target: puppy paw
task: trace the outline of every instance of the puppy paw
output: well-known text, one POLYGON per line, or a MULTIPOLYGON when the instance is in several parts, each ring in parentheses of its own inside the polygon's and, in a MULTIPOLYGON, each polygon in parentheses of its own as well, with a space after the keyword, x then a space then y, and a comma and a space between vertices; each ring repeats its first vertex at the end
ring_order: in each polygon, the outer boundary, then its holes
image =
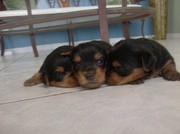
POLYGON ((29 79, 24 82, 24 86, 31 86, 36 85, 42 83, 39 81, 31 79, 29 79))
POLYGON ((130 82, 128 83, 134 85, 143 84, 144 83, 144 79, 143 78, 130 82))
POLYGON ((179 73, 175 71, 171 72, 169 72, 165 75, 162 77, 165 79, 171 81, 179 81, 180 79, 180 73, 179 73))
POLYGON ((40 74, 39 72, 35 74, 29 79, 24 82, 24 86, 31 86, 36 85, 41 83, 41 72, 40 74))
POLYGON ((164 79, 171 81, 179 81, 180 79, 180 73, 177 71, 174 63, 170 63, 172 64, 168 64, 162 71, 161 74, 164 79))

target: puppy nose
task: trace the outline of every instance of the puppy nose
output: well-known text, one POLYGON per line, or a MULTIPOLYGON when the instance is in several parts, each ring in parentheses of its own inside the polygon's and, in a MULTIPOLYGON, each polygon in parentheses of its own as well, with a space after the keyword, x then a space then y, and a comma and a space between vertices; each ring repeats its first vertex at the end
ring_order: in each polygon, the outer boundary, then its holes
POLYGON ((93 80, 94 78, 95 72, 96 71, 92 70, 87 72, 83 75, 85 76, 87 80, 93 80))

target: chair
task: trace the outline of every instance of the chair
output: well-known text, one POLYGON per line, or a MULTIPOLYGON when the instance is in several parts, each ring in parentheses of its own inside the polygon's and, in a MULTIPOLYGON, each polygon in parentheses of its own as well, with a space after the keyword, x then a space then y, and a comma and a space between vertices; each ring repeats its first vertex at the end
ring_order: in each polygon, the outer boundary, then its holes
MULTIPOLYGON (((150 8, 146 8, 138 6, 139 7, 128 7, 127 0, 122 0, 122 6, 120 5, 106 6, 106 0, 98 0, 98 6, 93 6, 82 8, 84 7, 69 7, 56 9, 47 9, 47 11, 40 9, 31 9, 30 0, 25 0, 27 7, 27 14, 24 10, 16 11, 18 13, 12 16, 11 11, 1 11, 0 20, 1 20, 0 27, 0 35, 1 55, 4 55, 4 46, 3 37, 4 35, 21 34, 28 34, 30 35, 33 52, 35 57, 40 56, 36 47, 36 43, 34 33, 46 32, 56 30, 68 30, 69 43, 71 46, 70 42, 74 42, 72 31, 73 29, 78 28, 90 26, 94 26, 99 25, 101 38, 104 41, 109 42, 108 24, 113 23, 122 23, 124 28, 124 34, 125 38, 130 38, 128 28, 129 21, 133 20, 142 19, 142 33, 143 35, 143 30, 144 18, 154 15, 154 9, 150 8), (40 24, 43 23, 48 23, 54 21, 61 22, 65 20, 71 20, 69 21, 64 21, 67 23, 59 24, 53 26, 49 26, 41 27, 40 24), (10 29, 22 26, 28 26, 28 29, 14 30, 5 30, 10 29), (78 21, 82 18, 88 18, 87 21, 78 21), (21 12, 21 15, 17 14, 21 12)), ((60 3, 66 5, 61 6, 68 6, 68 3, 60 3)), ((79 0, 75 0, 76 3, 79 0)), ((62 2, 61 0, 58 2, 62 2)))

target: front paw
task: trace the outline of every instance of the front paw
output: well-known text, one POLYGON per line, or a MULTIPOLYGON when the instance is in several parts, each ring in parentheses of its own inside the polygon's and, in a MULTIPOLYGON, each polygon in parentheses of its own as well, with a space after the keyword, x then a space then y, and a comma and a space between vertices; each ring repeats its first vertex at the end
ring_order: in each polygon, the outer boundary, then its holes
POLYGON ((143 84, 145 80, 142 78, 139 79, 128 83, 134 85, 143 84))
POLYGON ((168 72, 167 74, 163 75, 164 79, 172 81, 179 81, 180 79, 180 74, 178 72, 174 71, 172 72, 168 72))

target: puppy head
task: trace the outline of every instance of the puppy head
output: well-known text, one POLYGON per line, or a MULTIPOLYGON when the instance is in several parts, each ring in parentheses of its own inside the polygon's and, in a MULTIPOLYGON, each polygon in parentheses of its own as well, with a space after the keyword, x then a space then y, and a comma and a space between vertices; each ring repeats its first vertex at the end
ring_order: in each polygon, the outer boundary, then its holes
POLYGON ((117 43, 114 47, 110 52, 108 57, 109 59, 107 74, 107 81, 109 85, 127 84, 128 83, 134 81, 147 75, 147 72, 150 72, 153 68, 155 64, 156 60, 156 58, 149 52, 142 49, 141 47, 137 48, 136 45, 131 42, 124 41, 120 41, 122 42, 117 43))
POLYGON ((75 77, 73 73, 73 70, 71 62, 70 57, 66 56, 62 56, 61 54, 57 54, 56 52, 56 54, 49 56, 44 63, 40 71, 42 72, 42 81, 45 85, 49 86, 62 87, 74 87, 78 85, 77 79, 75 77))
POLYGON ((107 53, 110 49, 112 47, 108 44, 102 41, 93 41, 89 42, 80 44, 72 50, 71 55, 72 62, 75 75, 78 80, 79 84, 83 87, 89 89, 94 89, 100 87, 105 81, 105 76, 107 60, 107 53))

